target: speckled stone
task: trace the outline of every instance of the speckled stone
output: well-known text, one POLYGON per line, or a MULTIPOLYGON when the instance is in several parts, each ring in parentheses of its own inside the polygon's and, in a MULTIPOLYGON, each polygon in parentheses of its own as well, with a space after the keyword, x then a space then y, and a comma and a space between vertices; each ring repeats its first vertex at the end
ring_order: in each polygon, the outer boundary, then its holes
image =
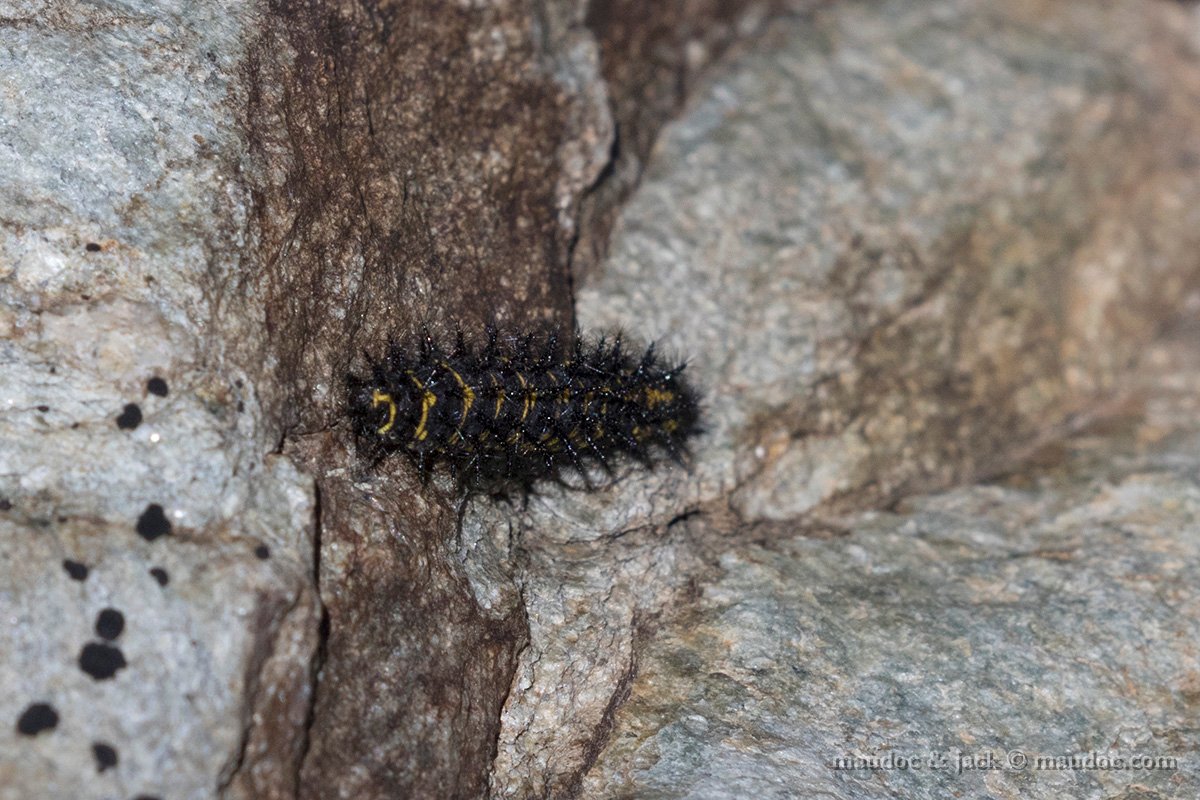
POLYGON ((728 495, 745 520, 787 519, 833 505, 860 507, 996 469, 1063 419, 1111 390, 1166 314, 1198 279, 1191 254, 1200 243, 1197 194, 1200 72, 1191 21, 1178 7, 1119 4, 1099 10, 1091 2, 995 4, 956 0, 922 4, 840 4, 773 26, 763 40, 723 66, 658 141, 649 171, 617 222, 610 255, 578 291, 578 314, 582 327, 631 330, 685 356, 698 383, 706 389, 709 432, 684 501, 728 495))
MULTIPOLYGON (((244 728, 231 722, 253 708, 268 718, 271 706, 258 695, 260 682, 270 682, 278 696, 300 711, 306 710, 307 670, 292 671, 295 663, 304 664, 315 646, 316 604, 302 563, 261 562, 237 548, 204 541, 143 543, 124 522, 70 519, 37 526, 0 519, 0 565, 20 565, 20 569, 0 569, 0 618, 6 620, 0 664, 0 721, 0 772, 8 777, 0 786, 1 798, 106 798, 142 792, 166 797, 213 798, 213 778, 243 753, 262 770, 275 756, 247 749, 244 728), (55 729, 32 739, 18 736, 13 724, 29 700, 50 698, 61 719, 55 729), (58 564, 64 549, 85 557, 91 568, 86 582, 73 581, 58 564), (120 765, 98 776, 92 742, 103 741, 120 752, 120 765), (98 616, 118 606, 125 625, 118 635, 109 621, 100 626, 98 616), (167 564, 174 579, 164 589, 149 572, 152 564, 167 564)), ((312 511, 304 491, 258 496, 267 512, 245 507, 239 522, 250 533, 279 537, 280 529, 303 531, 312 511)), ((293 468, 278 460, 271 470, 281 487, 297 480, 293 468)), ((302 731, 303 716, 291 723, 292 732, 302 731)))
MULTIPOLYGON (((1002 471, 1104 407, 1172 309, 1198 284, 1195 254, 1200 246, 1200 72, 1193 19, 1177 4, 1015 3, 950 0, 931 3, 838 3, 773 24, 755 47, 743 46, 711 72, 680 118, 661 132, 642 182, 616 220, 609 256, 580 282, 576 310, 583 329, 621 327, 687 357, 694 379, 705 391, 708 434, 698 442, 692 470, 622 471, 618 483, 592 495, 544 488, 516 521, 485 507, 468 513, 460 543, 477 598, 501 597, 494 576, 516 572, 531 634, 504 711, 491 787, 497 797, 566 796, 579 791, 598 752, 615 737, 614 717, 642 671, 639 643, 666 609, 687 608, 722 540, 790 538, 798 531, 837 531, 836 516, 1002 471)), ((603 781, 588 778, 589 793, 606 798, 603 781)), ((638 792, 669 790, 642 780, 638 792)))
MULTIPOLYGON (((255 4, 18 2, 0 7, 0 404, 0 620, 0 798, 213 797, 224 780, 228 797, 241 796, 234 772, 269 776, 259 785, 285 786, 295 775, 310 700, 320 612, 313 579, 313 481, 273 451, 279 430, 256 403, 237 408, 251 393, 244 366, 214 355, 219 276, 234 273, 245 239, 250 192, 230 175, 247 142, 229 112, 237 102, 238 69, 259 11, 255 4), (34 737, 20 736, 15 725, 25 705, 48 702, 58 713, 58 725, 34 737), (119 763, 97 772, 96 741, 120 753, 119 763), (275 557, 267 564, 251 555, 257 542, 268 542, 275 557), (152 570, 169 570, 172 581, 159 585, 152 570), (172 390, 147 392, 153 380, 172 390)), ((239 338, 256 339, 257 318, 224 319, 239 338)))
POLYGON ((1195 649, 1200 623, 1200 354, 1193 325, 1173 342, 1152 348, 1132 402, 1102 430, 1075 436, 994 484, 911 498, 893 513, 864 513, 844 520, 844 534, 829 539, 777 534, 771 546, 739 546, 719 551, 704 587, 660 621, 637 654, 637 671, 598 758, 584 780, 582 798, 824 798, 843 800, 962 797, 967 800, 1080 797, 1194 798, 1200 785, 1192 760, 1200 744, 1195 721, 1200 675, 1195 649), (1114 769, 1115 759, 1156 758, 1150 769, 1114 769))

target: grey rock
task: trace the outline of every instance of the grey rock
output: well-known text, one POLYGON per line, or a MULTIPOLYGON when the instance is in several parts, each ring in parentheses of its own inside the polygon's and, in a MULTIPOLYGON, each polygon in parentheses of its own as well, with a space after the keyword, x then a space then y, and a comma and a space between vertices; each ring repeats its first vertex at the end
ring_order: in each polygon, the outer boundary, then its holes
MULTIPOLYGON (((269 455, 278 431, 262 412, 247 374, 232 364, 206 365, 214 308, 203 287, 236 267, 250 193, 230 177, 230 156, 246 146, 227 114, 253 8, 180 3, 7 3, 0 12, 0 469, 0 615, 7 631, 0 661, 0 798, 212 797, 219 790, 236 797, 264 771, 285 785, 302 755, 320 610, 313 580, 313 483, 287 459, 269 455), (45 702, 57 711, 58 725, 31 738, 20 733, 16 722, 28 703, 45 702), (123 631, 110 643, 96 636, 96 616, 107 607, 122 613, 123 631), (92 744, 111 745, 120 762, 98 775, 92 744), (75 581, 62 567, 65 559, 88 567, 87 578, 75 581), (146 390, 154 377, 167 381, 165 398, 146 390)), ((251 339, 256 322, 242 318, 228 328, 251 339)))
POLYGON ((70 515, 53 519, 23 519, 21 500, 0 522, 0 612, 7 630, 0 666, 0 775, 0 798, 104 798, 142 794, 194 798, 212 797, 218 780, 228 784, 240 764, 276 775, 296 769, 311 691, 307 662, 316 646, 318 606, 311 584, 311 497, 290 463, 275 458, 261 482, 271 494, 260 494, 243 505, 221 542, 175 520, 171 533, 147 543, 135 534, 134 521, 70 515), (15 724, 23 709, 31 702, 48 702, 60 716, 56 728, 32 738, 20 735, 15 724), (110 643, 96 635, 97 616, 105 608, 121 612, 125 626, 110 643), (119 755, 119 766, 98 776, 91 750, 96 741, 111 745, 119 755), (88 575, 83 581, 71 580, 61 564, 65 557, 88 566, 88 575), (84 649, 102 645, 110 655, 96 664, 83 660, 84 649), (261 542, 269 542, 270 558, 264 559, 253 552, 261 542), (163 587, 150 570, 164 570, 168 581, 163 587))
MULTIPOLYGON (((498 797, 605 795, 605 776, 619 782, 621 756, 591 777, 596 755, 619 735, 612 722, 641 667, 639 637, 659 612, 686 607, 717 541, 839 530, 838 515, 999 472, 1103 409, 1164 319, 1196 283, 1200 71, 1191 20, 1183 9, 1165 4, 993 4, 962 2, 839 4, 774 24, 756 46, 739 48, 660 137, 641 185, 617 218, 609 258, 589 273, 576 298, 582 328, 630 330, 690 358, 688 370, 705 391, 708 432, 697 444, 692 471, 666 469, 620 481, 587 496, 545 487, 515 522, 478 507, 466 515, 463 551, 477 598, 489 595, 487 558, 498 558, 521 586, 531 630, 504 713, 491 785, 498 797)), ((714 780, 734 797, 748 794, 732 766, 714 780)), ((747 571, 736 587, 745 590, 774 573, 747 571)), ((799 726, 804 711, 779 700, 780 713, 799 726)), ((637 791, 667 791, 666 784, 638 778, 637 791)), ((716 753, 690 751, 699 766, 716 753)))
POLYGON ((828 504, 884 503, 902 494, 984 474, 1044 434, 1049 424, 1083 408, 1113 386, 1196 275, 1189 259, 1198 213, 1183 197, 1193 191, 1195 114, 1189 108, 1200 78, 1189 18, 1177 9, 1125 5, 1094 13, 1069 3, 1042 7, 948 2, 898 5, 843 4, 774 26, 764 41, 726 65, 661 137, 645 180, 619 218, 610 257, 578 292, 579 317, 584 327, 629 329, 688 357, 696 380, 708 392, 709 426, 697 472, 701 500, 732 492, 734 506, 745 519, 787 519, 828 504), (1161 36, 1177 44, 1165 57, 1161 36))
POLYGON ((896 513, 866 512, 845 520, 845 535, 829 538, 779 537, 769 546, 730 547, 715 558, 714 580, 669 615, 638 649, 637 670, 603 751, 584 780, 582 797, 695 798, 1023 798, 1196 797, 1200 787, 1191 759, 1200 745, 1195 722, 1200 676, 1193 647, 1200 630, 1200 493, 1199 358, 1192 329, 1185 338, 1152 350, 1141 410, 1107 431, 1074 437, 1042 466, 1019 469, 1002 482, 909 499, 896 513), (1115 767, 1148 757, 1151 768, 1115 767))

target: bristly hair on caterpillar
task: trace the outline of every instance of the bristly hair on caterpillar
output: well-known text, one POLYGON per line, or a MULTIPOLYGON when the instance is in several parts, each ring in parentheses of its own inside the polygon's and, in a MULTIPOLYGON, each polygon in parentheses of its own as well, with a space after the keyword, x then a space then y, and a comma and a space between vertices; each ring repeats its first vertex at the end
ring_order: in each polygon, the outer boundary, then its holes
POLYGON ((518 487, 527 491, 538 479, 560 479, 565 469, 577 470, 588 487, 587 466, 597 464, 610 472, 613 458, 629 457, 648 467, 663 454, 682 464, 688 455, 687 440, 700 431, 698 395, 683 377, 685 363, 664 362, 652 347, 632 354, 619 336, 586 338, 577 335, 573 344, 565 347, 555 335, 505 336, 490 328, 483 348, 468 347, 460 333, 455 348, 443 351, 427 334, 409 348, 392 342, 381 360, 369 358, 370 373, 347 377, 348 409, 360 451, 376 463, 394 452, 406 452, 425 478, 436 464, 446 464, 464 488, 503 493, 518 487))

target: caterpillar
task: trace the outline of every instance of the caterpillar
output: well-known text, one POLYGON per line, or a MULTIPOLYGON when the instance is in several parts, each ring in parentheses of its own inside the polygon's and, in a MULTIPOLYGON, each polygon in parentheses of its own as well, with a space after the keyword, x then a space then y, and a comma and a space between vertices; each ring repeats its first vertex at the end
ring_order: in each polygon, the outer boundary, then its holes
POLYGON ((518 486, 527 492, 534 482, 548 478, 562 480, 563 469, 575 469, 590 489, 587 467, 596 463, 610 473, 613 458, 630 457, 649 468, 660 454, 684 463, 687 440, 700 431, 698 395, 683 377, 684 363, 664 362, 652 345, 638 355, 629 351, 619 335, 592 339, 576 335, 573 346, 563 347, 556 335, 506 337, 489 328, 485 347, 476 349, 465 344, 461 332, 452 351, 442 350, 427 334, 410 348, 391 343, 382 359, 370 359, 369 374, 347 376, 348 407, 359 449, 377 462, 396 451, 407 453, 425 479, 435 464, 446 463, 463 487, 502 493, 518 486))

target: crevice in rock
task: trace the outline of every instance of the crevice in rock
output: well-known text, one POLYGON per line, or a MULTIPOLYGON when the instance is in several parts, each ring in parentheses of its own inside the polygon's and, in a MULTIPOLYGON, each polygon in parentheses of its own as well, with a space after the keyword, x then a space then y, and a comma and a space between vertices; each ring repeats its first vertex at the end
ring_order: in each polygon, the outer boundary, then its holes
POLYGON ((403 465, 379 467, 365 491, 339 421, 340 381, 358 353, 421 328, 473 330, 499 318, 514 326, 563 317, 571 302, 562 277, 561 241, 553 194, 561 166, 554 159, 563 138, 580 134, 565 123, 570 96, 538 69, 528 10, 522 5, 412 10, 320 2, 273 4, 247 66, 249 139, 255 200, 252 228, 265 267, 242 288, 264 301, 267 341, 266 411, 282 432, 282 448, 318 478, 319 515, 315 560, 322 614, 300 761, 294 778, 299 796, 477 795, 493 755, 499 704, 509 688, 512 671, 527 632, 481 612, 443 546, 452 522, 432 489, 411 482, 403 465), (372 702, 380 686, 396 689, 391 702, 372 702))
POLYGON ((580 765, 573 775, 568 775, 565 784, 565 796, 574 800, 581 796, 583 779, 604 750, 614 727, 616 715, 621 707, 630 696, 631 689, 638 673, 638 662, 639 642, 649 635, 638 612, 635 612, 632 624, 632 645, 628 664, 616 682, 608 702, 585 747, 580 765))
POLYGON ((528 612, 529 604, 525 596, 526 589, 525 585, 520 585, 518 591, 519 612, 521 616, 520 625, 525 637, 525 643, 514 655, 513 668, 509 676, 508 687, 500 701, 498 708, 497 721, 491 743, 487 774, 487 784, 490 792, 495 763, 499 752, 500 742, 504 729, 499 717, 507 706, 514 691, 517 673, 524 658, 532 646, 530 635, 531 626, 528 612))
MULTIPOLYGON (((248 660, 243 678, 245 702, 242 706, 242 714, 239 743, 236 752, 219 774, 217 784, 218 794, 223 797, 234 794, 234 785, 242 781, 247 786, 254 786, 253 776, 246 776, 244 772, 257 725, 262 723, 256 719, 270 699, 270 695, 279 690, 266 673, 272 658, 276 653, 279 638, 286 620, 300 609, 305 600, 300 592, 286 605, 275 603, 260 605, 255 615, 257 621, 252 629, 260 633, 256 640, 256 647, 248 660)), ((282 787, 272 786, 272 791, 279 791, 282 787)), ((272 743, 279 746, 281 740, 272 743)), ((260 597, 261 603, 267 598, 260 597)))
POLYGON ((320 619, 318 624, 317 645, 309 668, 310 676, 307 714, 300 734, 300 743, 292 777, 292 785, 295 789, 295 797, 300 798, 301 774, 312 744, 312 732, 315 720, 318 701, 321 689, 321 672, 325 661, 330 631, 330 616, 321 593, 321 582, 320 578, 321 564, 322 532, 323 534, 321 492, 319 483, 314 482, 314 510, 313 585, 320 608, 320 619))

